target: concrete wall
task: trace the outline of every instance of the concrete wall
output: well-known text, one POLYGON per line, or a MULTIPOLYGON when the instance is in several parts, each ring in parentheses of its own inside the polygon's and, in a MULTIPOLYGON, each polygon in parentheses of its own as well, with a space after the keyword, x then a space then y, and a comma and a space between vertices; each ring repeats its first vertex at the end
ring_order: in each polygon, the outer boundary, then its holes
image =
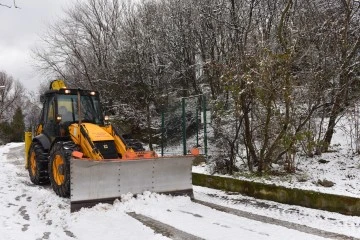
POLYGON ((348 215, 360 216, 360 198, 349 197, 323 193, 306 190, 286 188, 284 187, 254 182, 235 179, 231 178, 207 175, 197 173, 193 173, 193 184, 195 185, 217 189, 227 191, 238 192, 245 195, 261 199, 269 200, 287 204, 296 205, 340 213, 348 215))

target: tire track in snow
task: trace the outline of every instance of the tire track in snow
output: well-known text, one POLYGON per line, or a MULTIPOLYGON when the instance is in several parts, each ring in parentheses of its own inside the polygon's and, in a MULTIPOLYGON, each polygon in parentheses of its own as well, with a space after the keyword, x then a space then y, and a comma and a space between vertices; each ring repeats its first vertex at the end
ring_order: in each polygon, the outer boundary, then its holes
POLYGON ((141 222, 152 229, 157 233, 161 234, 174 240, 203 240, 203 239, 175 228, 171 226, 151 218, 134 212, 129 212, 128 215, 141 222))
POLYGON ((263 216, 235 209, 207 202, 201 200, 193 199, 192 201, 199 204, 209 207, 216 210, 242 217, 271 224, 282 226, 291 229, 310 234, 315 235, 322 237, 334 239, 349 240, 360 240, 360 239, 341 234, 334 233, 318 229, 295 223, 285 221, 265 216, 263 216))

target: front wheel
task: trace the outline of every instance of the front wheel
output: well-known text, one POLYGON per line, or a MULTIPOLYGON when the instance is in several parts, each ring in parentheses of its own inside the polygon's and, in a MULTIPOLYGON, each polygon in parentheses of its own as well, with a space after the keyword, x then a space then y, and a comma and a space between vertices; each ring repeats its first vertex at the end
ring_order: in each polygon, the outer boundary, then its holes
POLYGON ((72 153, 76 148, 75 144, 71 142, 56 142, 50 152, 50 159, 48 168, 51 185, 56 194, 61 197, 70 197, 70 160, 72 153))

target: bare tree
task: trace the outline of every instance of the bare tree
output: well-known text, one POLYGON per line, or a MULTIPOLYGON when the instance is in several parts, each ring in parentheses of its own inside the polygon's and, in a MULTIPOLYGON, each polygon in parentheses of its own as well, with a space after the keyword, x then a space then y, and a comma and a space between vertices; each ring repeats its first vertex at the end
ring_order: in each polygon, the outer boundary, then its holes
POLYGON ((12 134, 12 131, 10 123, 16 110, 18 110, 23 106, 24 94, 25 93, 24 88, 20 82, 12 80, 14 79, 4 72, 0 71, 0 87, 1 85, 0 92, 0 136, 1 140, 6 142, 10 140, 9 136, 12 134))
POLYGON ((24 119, 25 123, 25 127, 27 131, 31 131, 35 130, 40 121, 41 109, 40 95, 44 93, 45 92, 44 90, 48 90, 48 84, 45 89, 45 87, 43 91, 42 87, 37 95, 35 92, 30 92, 23 101, 24 103, 22 104, 23 108, 24 119))
POLYGON ((40 67, 49 74, 65 78, 72 86, 99 89, 105 98, 109 109, 115 110, 118 119, 129 124, 140 132, 146 132, 145 138, 152 143, 154 119, 158 117, 158 111, 170 98, 209 93, 215 113, 215 133, 222 139, 217 142, 222 149, 226 149, 228 162, 227 169, 230 173, 235 169, 239 157, 245 159, 250 170, 256 170, 261 173, 270 170, 273 162, 284 162, 288 171, 294 171, 294 157, 301 145, 309 156, 327 149, 330 143, 335 125, 348 106, 353 106, 359 95, 359 30, 359 0, 317 0, 313 1, 277 0, 262 1, 258 0, 207 0, 201 1, 155 0, 121 3, 116 0, 88 0, 76 4, 67 11, 64 18, 52 26, 43 39, 45 45, 34 52, 40 67), (323 123, 328 123, 324 130, 323 123))
POLYGON ((324 138, 324 151, 327 151, 332 139, 337 120, 354 99, 355 97, 351 96, 354 91, 358 92, 357 84, 358 78, 356 74, 356 69, 359 69, 360 63, 360 56, 359 52, 360 48, 360 25, 359 21, 360 17, 360 4, 358 1, 348 0, 339 0, 334 2, 334 7, 330 10, 333 10, 329 17, 336 20, 332 22, 330 26, 335 34, 333 36, 333 43, 336 47, 334 52, 337 60, 335 66, 337 71, 331 80, 333 88, 332 95, 334 96, 332 101, 328 124, 324 138))
POLYGON ((0 7, 1 6, 9 8, 13 8, 11 7, 17 8, 21 8, 17 6, 16 1, 17 0, 13 0, 13 3, 12 4, 8 4, 0 3, 0 7))
POLYGON ((21 106, 21 103, 24 92, 24 88, 20 82, 13 80, 13 78, 5 73, 6 72, 0 72, 0 86, 4 86, 3 87, 0 91, 1 95, 0 96, 0 121, 7 121, 11 118, 14 111, 17 106, 21 106))

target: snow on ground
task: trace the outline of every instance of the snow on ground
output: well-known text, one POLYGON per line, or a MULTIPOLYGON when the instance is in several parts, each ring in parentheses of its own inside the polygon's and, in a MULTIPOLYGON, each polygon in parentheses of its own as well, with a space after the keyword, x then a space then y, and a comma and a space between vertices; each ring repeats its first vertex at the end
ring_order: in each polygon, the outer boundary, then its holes
MULTIPOLYGON (((35 186, 30 183, 27 172, 24 168, 23 143, 14 143, 0 147, 0 229, 1 239, 115 239, 167 239, 125 213, 132 212, 144 215, 165 223, 183 231, 205 239, 323 239, 320 237, 279 226, 252 220, 221 212, 193 202, 187 197, 178 197, 166 196, 147 192, 134 198, 131 194, 124 195, 122 201, 116 201, 113 205, 105 204, 100 204, 90 209, 84 209, 70 215, 69 199, 58 198, 49 186, 35 186)), ((360 237, 358 232, 360 220, 358 217, 352 217, 320 211, 268 202, 252 205, 247 203, 259 201, 238 195, 230 195, 223 192, 199 187, 195 187, 195 197, 204 200, 269 216, 319 228, 352 236, 360 237)))
MULTIPOLYGON (((238 239, 240 236, 249 240, 268 239, 305 239, 311 237, 311 239, 322 239, 322 238, 299 232, 279 226, 260 222, 217 211, 202 205, 193 203, 188 197, 171 197, 157 194, 145 193, 138 198, 130 198, 126 201, 116 203, 112 208, 116 211, 134 211, 145 215, 171 225, 176 228, 204 239, 238 239)), ((93 210, 84 210, 84 212, 89 211, 93 210)))
POLYGON ((291 222, 335 233, 351 236, 356 238, 360 238, 360 217, 352 216, 346 216, 341 214, 291 205, 282 204, 270 201, 257 199, 250 197, 240 195, 236 193, 226 193, 222 191, 196 186, 194 186, 195 194, 195 198, 201 200, 240 210, 260 215, 291 222))
MULTIPOLYGON (((350 196, 360 198, 360 155, 354 152, 354 142, 351 138, 346 120, 344 119, 338 126, 335 131, 331 147, 331 152, 324 153, 320 156, 317 156, 310 158, 303 156, 297 156, 296 161, 296 172, 297 173, 279 176, 271 176, 259 177, 254 174, 249 173, 245 165, 240 166, 242 170, 235 177, 239 179, 260 182, 293 188, 303 189, 326 193, 350 196), (319 184, 319 180, 323 181, 324 179, 333 182, 335 186, 329 187, 324 187, 319 184)), ((202 166, 193 166, 193 172, 209 174, 211 173, 210 167, 204 164, 202 166)), ((279 165, 273 164, 273 170, 283 171, 279 165)))
POLYGON ((0 148, 0 216, 0 231, 1 239, 13 240, 26 239, 79 239, 119 239, 119 237, 126 239, 168 239, 159 234, 155 234, 154 231, 132 218, 124 212, 94 210, 83 214, 78 213, 74 214, 70 214, 69 199, 58 198, 49 186, 35 186, 30 182, 27 171, 24 168, 23 143, 12 143, 0 148))

